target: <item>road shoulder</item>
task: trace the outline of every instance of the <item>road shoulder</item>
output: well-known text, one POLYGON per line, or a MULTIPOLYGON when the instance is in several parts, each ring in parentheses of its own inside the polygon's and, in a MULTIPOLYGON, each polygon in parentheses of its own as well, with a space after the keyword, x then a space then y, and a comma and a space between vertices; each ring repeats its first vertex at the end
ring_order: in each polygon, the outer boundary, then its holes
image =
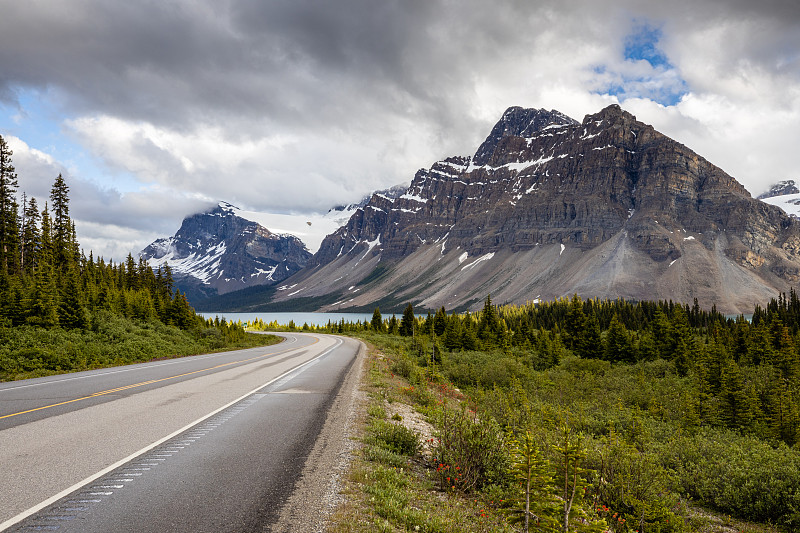
POLYGON ((326 520, 334 512, 342 497, 339 490, 341 485, 342 477, 347 471, 353 452, 357 445, 353 434, 359 413, 366 402, 366 395, 361 388, 367 349, 363 342, 357 340, 360 344, 356 359, 329 411, 325 424, 307 460, 300 479, 297 483, 294 491, 281 510, 280 517, 270 530, 274 533, 324 532, 326 520))

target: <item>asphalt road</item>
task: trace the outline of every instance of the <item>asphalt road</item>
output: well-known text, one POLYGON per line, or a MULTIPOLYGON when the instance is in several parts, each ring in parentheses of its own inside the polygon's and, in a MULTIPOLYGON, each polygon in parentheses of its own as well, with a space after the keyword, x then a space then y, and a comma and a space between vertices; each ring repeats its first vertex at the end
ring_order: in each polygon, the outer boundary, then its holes
POLYGON ((345 375, 353 366, 360 344, 352 340, 323 335, 287 334, 285 342, 273 346, 25 381, 0 384, 0 530, 17 531, 101 532, 114 531, 159 532, 243 532, 268 530, 295 485, 345 375))

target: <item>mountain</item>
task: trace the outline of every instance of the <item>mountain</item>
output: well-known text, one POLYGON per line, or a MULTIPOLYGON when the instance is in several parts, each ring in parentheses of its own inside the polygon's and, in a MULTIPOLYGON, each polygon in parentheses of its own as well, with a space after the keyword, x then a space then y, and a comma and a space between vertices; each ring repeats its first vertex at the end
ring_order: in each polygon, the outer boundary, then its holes
POLYGON ((794 180, 786 180, 772 186, 770 190, 758 196, 758 198, 769 204, 779 207, 790 216, 795 218, 800 217, 800 191, 797 187, 794 180))
POLYGON ((192 215, 184 219, 180 228, 174 236, 157 240, 145 248, 140 255, 153 266, 168 264, 172 270, 176 285, 193 302, 219 294, 223 294, 249 287, 273 284, 282 281, 303 268, 311 258, 311 254, 296 236, 273 233, 259 224, 239 216, 240 210, 234 206, 222 202, 208 212, 192 215))
POLYGON ((796 194, 800 193, 800 189, 798 189, 794 180, 784 180, 786 181, 781 181, 774 185, 767 191, 759 195, 757 198, 762 200, 775 197, 796 194))
POLYGON ((754 303, 765 301, 796 284, 800 278, 800 223, 779 208, 753 198, 736 180, 682 144, 662 134, 614 104, 578 122, 558 112, 514 107, 506 111, 473 156, 450 157, 417 172, 405 193, 393 199, 377 193, 340 228, 325 239, 307 267, 278 286, 271 305, 290 305, 292 301, 309 309, 398 309, 408 302, 424 308, 475 309, 490 292, 495 302, 517 302, 572 296, 679 301, 700 303, 727 313, 751 312, 754 303))

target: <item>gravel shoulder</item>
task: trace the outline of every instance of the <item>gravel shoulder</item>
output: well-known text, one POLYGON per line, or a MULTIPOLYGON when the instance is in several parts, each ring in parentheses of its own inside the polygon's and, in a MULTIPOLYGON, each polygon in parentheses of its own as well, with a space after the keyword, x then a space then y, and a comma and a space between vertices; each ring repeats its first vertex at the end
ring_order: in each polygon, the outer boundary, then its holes
POLYGON ((297 483, 293 493, 284 505, 278 520, 269 531, 273 533, 316 533, 325 531, 327 521, 342 500, 340 492, 343 477, 346 473, 354 452, 359 445, 355 433, 359 416, 366 403, 367 395, 361 388, 367 352, 367 347, 363 342, 357 341, 360 345, 356 359, 329 411, 325 424, 308 458, 300 479, 297 483))

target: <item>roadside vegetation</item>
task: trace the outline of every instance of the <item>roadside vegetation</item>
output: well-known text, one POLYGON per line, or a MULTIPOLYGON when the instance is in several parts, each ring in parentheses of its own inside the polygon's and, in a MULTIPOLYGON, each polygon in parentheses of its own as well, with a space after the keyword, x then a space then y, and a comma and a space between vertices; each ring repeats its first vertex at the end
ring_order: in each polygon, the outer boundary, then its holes
POLYGON ((444 310, 418 318, 409 306, 401 319, 383 319, 378 309, 370 323, 330 324, 322 330, 359 336, 375 348, 369 371, 369 403, 362 454, 352 467, 348 500, 333 531, 596 531, 633 532, 800 531, 800 450, 798 430, 800 302, 793 291, 755 309, 752 320, 726 318, 717 312, 665 302, 584 301, 578 298, 518 307, 495 307, 488 297, 481 313, 448 315, 444 310))
POLYGON ((153 269, 141 260, 137 263, 130 254, 124 262, 117 264, 83 254, 77 241, 74 224, 69 215, 69 188, 60 175, 55 179, 48 203, 41 210, 35 199, 22 194, 22 206, 17 201, 18 180, 11 159, 11 151, 0 135, 0 381, 17 379, 139 362, 148 360, 275 343, 279 338, 246 333, 242 325, 198 317, 182 293, 174 289, 169 266, 153 269))

